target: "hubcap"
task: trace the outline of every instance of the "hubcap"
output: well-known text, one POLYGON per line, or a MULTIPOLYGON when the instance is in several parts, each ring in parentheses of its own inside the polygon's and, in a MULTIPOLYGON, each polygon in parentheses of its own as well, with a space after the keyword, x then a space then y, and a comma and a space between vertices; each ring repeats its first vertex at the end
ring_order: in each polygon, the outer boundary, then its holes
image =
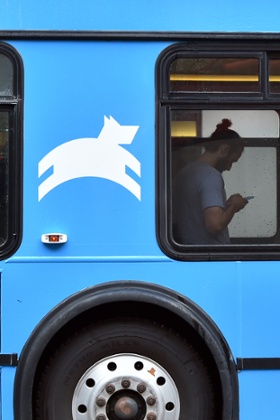
POLYGON ((167 371, 154 360, 135 354, 118 354, 107 358, 104 358, 88 369, 78 382, 74 392, 72 403, 72 414, 74 420, 179 420, 180 405, 178 391, 173 380, 167 371))
POLYGON ((114 412, 116 415, 118 419, 126 420, 132 419, 137 415, 138 411, 138 406, 135 400, 134 399, 127 396, 124 396, 117 400, 117 401, 114 407, 114 412))

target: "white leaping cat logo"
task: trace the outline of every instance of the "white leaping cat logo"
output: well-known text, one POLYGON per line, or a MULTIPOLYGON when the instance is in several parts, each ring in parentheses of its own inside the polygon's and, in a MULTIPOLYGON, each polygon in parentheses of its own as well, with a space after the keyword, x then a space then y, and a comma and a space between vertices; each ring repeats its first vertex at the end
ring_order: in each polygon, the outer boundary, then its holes
POLYGON ((141 200, 141 189, 139 184, 131 177, 126 172, 126 166, 128 167, 140 177, 141 175, 141 166, 139 161, 129 152, 119 144, 131 144, 139 126, 122 126, 115 120, 111 116, 110 119, 104 116, 104 125, 98 137, 99 138, 78 138, 62 144, 49 152, 39 163, 38 168, 38 175, 39 177, 53 166, 53 173, 40 184, 38 190, 38 199, 39 201, 49 192, 58 185, 75 178, 86 177, 95 177, 104 178, 115 182, 121 185, 141 200))

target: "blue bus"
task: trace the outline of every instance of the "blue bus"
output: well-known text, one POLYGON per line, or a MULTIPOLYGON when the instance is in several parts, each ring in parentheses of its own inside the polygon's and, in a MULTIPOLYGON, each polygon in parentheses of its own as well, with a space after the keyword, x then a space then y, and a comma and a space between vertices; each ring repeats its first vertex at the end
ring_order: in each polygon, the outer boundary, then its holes
POLYGON ((277 420, 280 416, 280 339, 279 332, 280 224, 279 199, 280 153, 280 64, 279 3, 237 1, 233 4, 180 1, 95 1, 16 0, 0 3, 0 185, 1 383, 1 419, 8 420, 277 420))

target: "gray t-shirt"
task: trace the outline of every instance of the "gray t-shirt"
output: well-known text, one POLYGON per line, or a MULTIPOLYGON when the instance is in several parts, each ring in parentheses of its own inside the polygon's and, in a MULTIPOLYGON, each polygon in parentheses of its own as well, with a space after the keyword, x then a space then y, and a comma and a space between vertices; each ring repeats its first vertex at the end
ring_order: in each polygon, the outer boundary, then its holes
POLYGON ((211 207, 226 207, 226 195, 224 185, 224 181, 220 172, 205 162, 200 161, 196 161, 183 168, 178 175, 175 181, 173 196, 173 215, 174 235, 178 242, 184 244, 207 245, 230 244, 228 229, 226 228, 215 236, 211 235, 205 228, 204 219, 204 209, 211 207))

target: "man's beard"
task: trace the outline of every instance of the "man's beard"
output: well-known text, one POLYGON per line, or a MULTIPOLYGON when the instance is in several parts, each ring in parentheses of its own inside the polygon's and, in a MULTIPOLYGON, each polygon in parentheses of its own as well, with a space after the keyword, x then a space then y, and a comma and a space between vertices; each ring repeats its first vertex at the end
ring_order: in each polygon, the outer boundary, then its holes
POLYGON ((229 161, 228 157, 224 157, 226 158, 220 158, 217 163, 216 162, 215 168, 221 173, 226 170, 228 170, 229 161))

